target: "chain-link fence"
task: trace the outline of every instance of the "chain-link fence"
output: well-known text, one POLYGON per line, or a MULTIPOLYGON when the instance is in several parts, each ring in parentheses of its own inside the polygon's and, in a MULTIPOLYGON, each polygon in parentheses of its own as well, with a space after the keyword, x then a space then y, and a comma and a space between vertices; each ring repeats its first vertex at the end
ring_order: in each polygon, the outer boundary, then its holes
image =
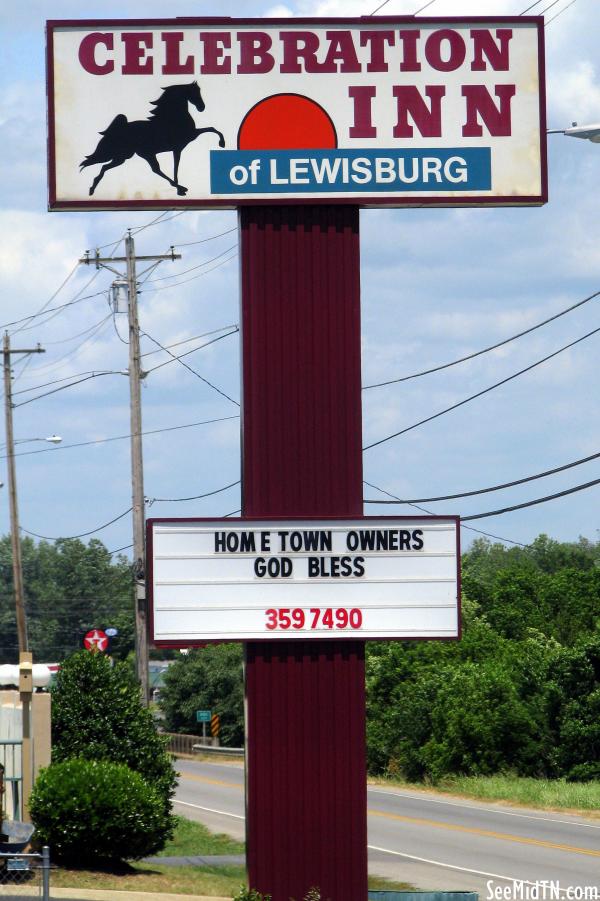
POLYGON ((0 900, 10 899, 13 901, 50 901, 50 858, 49 849, 46 845, 40 853, 0 853, 0 900))

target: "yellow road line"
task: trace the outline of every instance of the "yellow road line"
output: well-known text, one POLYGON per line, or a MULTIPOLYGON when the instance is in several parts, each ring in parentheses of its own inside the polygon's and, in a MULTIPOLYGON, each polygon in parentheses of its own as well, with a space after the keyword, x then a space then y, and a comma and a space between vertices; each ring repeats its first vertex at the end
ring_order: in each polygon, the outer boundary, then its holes
POLYGON ((368 814, 372 816, 381 817, 411 824, 446 829, 453 831, 535 846, 596 857, 600 857, 600 851, 576 847, 568 845, 492 831, 452 824, 426 819, 405 816, 369 809, 368 814))
MULTIPOLYGON (((438 828, 506 841, 584 855, 600 858, 600 851, 588 849, 504 833, 421 818, 411 817, 370 809, 367 815, 380 817, 414 825, 438 828)), ((238 783, 205 777, 185 772, 180 774, 180 779, 189 780, 207 784, 232 788, 243 791, 245 785, 238 783)))
POLYGON ((179 774, 180 779, 190 780, 208 784, 216 785, 235 788, 242 791, 244 788, 243 784, 237 783, 205 777, 194 774, 184 772, 179 774))

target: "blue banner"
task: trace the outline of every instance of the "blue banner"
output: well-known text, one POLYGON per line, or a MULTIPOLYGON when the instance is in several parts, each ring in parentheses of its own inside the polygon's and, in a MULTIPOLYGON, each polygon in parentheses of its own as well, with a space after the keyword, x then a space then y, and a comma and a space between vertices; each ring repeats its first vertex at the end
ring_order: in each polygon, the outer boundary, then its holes
POLYGON ((366 195, 403 192, 470 192, 491 190, 491 148, 432 149, 323 150, 246 150, 242 151, 212 150, 210 156, 211 193, 216 195, 293 194, 362 193, 366 195))

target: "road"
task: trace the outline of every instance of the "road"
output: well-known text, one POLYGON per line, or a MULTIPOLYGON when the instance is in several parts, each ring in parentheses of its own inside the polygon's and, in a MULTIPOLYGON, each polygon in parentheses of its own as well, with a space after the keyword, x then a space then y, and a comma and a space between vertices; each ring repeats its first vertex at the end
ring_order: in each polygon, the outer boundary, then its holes
MULTIPOLYGON (((369 872, 410 883, 422 889, 479 891, 482 899, 490 898, 488 883, 492 882, 495 889, 514 879, 534 884, 542 880, 557 881, 561 889, 560 898, 569 901, 567 889, 577 887, 596 887, 600 901, 600 821, 554 812, 545 812, 439 796, 427 793, 372 785, 368 787, 369 872)), ((176 794, 175 811, 206 824, 210 829, 227 833, 242 841, 244 837, 244 770, 239 764, 178 760, 180 779, 176 794)))

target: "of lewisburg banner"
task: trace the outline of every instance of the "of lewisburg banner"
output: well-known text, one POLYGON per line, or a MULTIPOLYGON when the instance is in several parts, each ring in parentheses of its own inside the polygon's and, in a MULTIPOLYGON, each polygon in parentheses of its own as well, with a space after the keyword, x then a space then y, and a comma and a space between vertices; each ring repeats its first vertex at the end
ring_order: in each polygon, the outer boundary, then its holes
POLYGON ((246 204, 328 203, 396 207, 427 204, 440 206, 541 204, 547 199, 543 21, 540 17, 451 18, 366 18, 358 19, 181 19, 105 21, 52 21, 47 25, 49 125, 50 209, 136 209, 236 207, 246 204))

